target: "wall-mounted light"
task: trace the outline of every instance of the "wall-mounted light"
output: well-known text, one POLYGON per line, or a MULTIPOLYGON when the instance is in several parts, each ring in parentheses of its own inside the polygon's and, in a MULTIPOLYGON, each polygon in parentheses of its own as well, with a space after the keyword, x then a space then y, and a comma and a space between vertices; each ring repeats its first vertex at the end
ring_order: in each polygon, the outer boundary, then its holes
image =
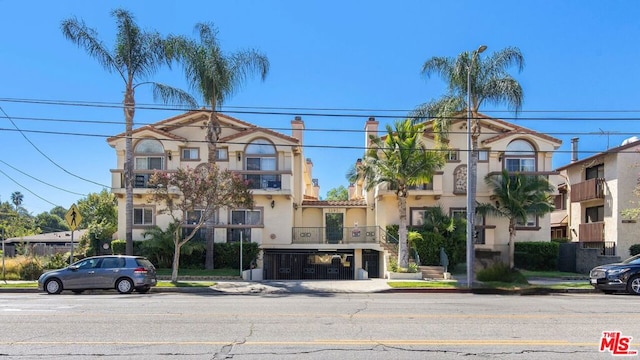
POLYGON ((298 205, 297 203, 293 203, 293 206, 294 210, 297 210, 299 206, 298 205))
POLYGON ((273 209, 275 206, 275 200, 272 200, 270 204, 271 208, 273 209))
POLYGON ((498 161, 500 162, 502 161, 504 156, 504 152, 499 152, 498 157, 498 161))
POLYGON ((169 160, 172 160, 172 152, 173 151, 169 150, 167 151, 166 152, 167 156, 169 160))
POLYGON ((237 161, 241 161, 241 153, 239 152, 237 152, 237 161))

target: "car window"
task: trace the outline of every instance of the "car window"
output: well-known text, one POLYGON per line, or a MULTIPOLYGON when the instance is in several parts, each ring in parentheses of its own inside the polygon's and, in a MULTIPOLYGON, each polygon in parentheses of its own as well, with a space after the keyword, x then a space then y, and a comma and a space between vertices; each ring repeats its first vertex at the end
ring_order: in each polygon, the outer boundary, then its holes
POLYGON ((121 268, 125 267, 126 261, 124 258, 105 258, 102 263, 101 268, 121 268))
POLYGON ((138 265, 147 268, 154 268, 153 264, 147 259, 143 258, 137 258, 136 261, 138 265))
POLYGON ((95 268, 99 266, 99 263, 101 259, 87 259, 74 264, 80 269, 84 269, 95 268))
POLYGON ((640 256, 636 256, 629 258, 623 262, 625 264, 640 265, 640 256))

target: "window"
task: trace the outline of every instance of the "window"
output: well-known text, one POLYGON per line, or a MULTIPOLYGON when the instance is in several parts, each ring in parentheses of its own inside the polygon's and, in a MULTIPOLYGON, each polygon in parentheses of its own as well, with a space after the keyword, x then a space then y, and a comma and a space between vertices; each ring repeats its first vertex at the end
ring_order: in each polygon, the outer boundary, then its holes
POLYGON ((510 172, 536 172, 535 151, 532 145, 528 142, 524 140, 514 140, 508 145, 504 155, 504 168, 510 172))
POLYGON ((460 161, 459 154, 459 150, 457 149, 451 149, 453 150, 448 150, 445 154, 446 161, 449 162, 456 162, 460 161))
POLYGON ((236 225, 262 225, 261 211, 257 210, 231 210, 231 224, 236 225))
POLYGON ((185 217, 185 223, 191 225, 195 225, 199 223, 203 216, 203 210, 191 210, 193 211, 188 211, 185 217))
POLYGON ((134 215, 133 224, 136 225, 153 225, 153 209, 149 208, 134 208, 133 213, 134 211, 134 215))
POLYGON ((197 148, 183 148, 181 152, 181 160, 188 160, 186 161, 195 160, 199 160, 199 149, 197 148))
POLYGON ((566 208, 566 200, 567 194, 564 192, 560 192, 560 194, 555 196, 554 201, 555 210, 565 210, 566 208))
POLYGON ((527 216, 526 221, 519 220, 516 222, 516 226, 519 227, 531 228, 532 227, 537 227, 537 221, 538 219, 536 215, 532 214, 527 214, 527 216))
POLYGON ((478 150, 478 161, 481 162, 488 162, 489 158, 489 150, 478 150))
POLYGON ((455 218, 462 219, 466 220, 466 208, 450 208, 450 217, 455 218))
POLYGON ((589 207, 585 209, 585 222, 587 223, 600 222, 604 221, 604 206, 597 206, 593 207, 589 207))
MULTIPOLYGON (((275 172, 277 167, 276 162, 276 151, 274 145, 265 139, 256 139, 249 144, 245 151, 246 160, 245 165, 245 170, 256 172, 275 172)), ((257 174, 253 173, 245 175, 245 179, 249 181, 249 188, 256 189, 280 188, 280 176, 275 174, 257 174)))
POLYGON ((601 164, 599 165, 593 166, 586 169, 585 174, 585 180, 604 178, 604 166, 605 165, 601 164))
POLYGON ((226 148, 216 148, 216 160, 221 161, 228 161, 228 148, 224 147, 226 148))
POLYGON ((164 167, 164 149, 160 141, 153 139, 143 139, 136 144, 134 155, 135 158, 134 163, 136 170, 162 170, 164 167))

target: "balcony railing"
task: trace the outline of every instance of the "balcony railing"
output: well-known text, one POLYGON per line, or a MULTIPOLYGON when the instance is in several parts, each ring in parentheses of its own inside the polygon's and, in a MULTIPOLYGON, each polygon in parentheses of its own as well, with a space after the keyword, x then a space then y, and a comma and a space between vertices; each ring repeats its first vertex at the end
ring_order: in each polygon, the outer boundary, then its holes
POLYGON ((580 202, 589 200, 598 199, 604 198, 604 179, 600 178, 595 179, 591 179, 572 185, 570 190, 571 198, 571 202, 580 202))
POLYGON ((604 242, 604 222, 594 222, 592 223, 587 223, 579 224, 579 242, 604 242))
POLYGON ((607 242, 581 242, 581 249, 596 249, 600 250, 600 255, 607 256, 616 256, 616 243, 611 241, 607 242))
POLYGON ((244 178, 248 183, 248 187, 251 189, 278 189, 278 190, 282 188, 281 175, 271 174, 266 175, 258 174, 245 174, 244 178))
POLYGON ((347 244, 378 243, 380 238, 379 227, 371 226, 363 227, 338 227, 334 228, 318 227, 294 227, 292 230, 292 244, 347 244))

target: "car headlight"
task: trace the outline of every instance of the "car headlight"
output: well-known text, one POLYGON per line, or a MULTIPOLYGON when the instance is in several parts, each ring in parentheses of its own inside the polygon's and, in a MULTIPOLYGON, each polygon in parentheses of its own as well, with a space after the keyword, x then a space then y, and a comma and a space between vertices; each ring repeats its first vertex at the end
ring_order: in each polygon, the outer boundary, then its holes
POLYGON ((618 269, 608 270, 607 273, 608 276, 615 276, 623 273, 631 269, 629 268, 622 268, 618 269))

